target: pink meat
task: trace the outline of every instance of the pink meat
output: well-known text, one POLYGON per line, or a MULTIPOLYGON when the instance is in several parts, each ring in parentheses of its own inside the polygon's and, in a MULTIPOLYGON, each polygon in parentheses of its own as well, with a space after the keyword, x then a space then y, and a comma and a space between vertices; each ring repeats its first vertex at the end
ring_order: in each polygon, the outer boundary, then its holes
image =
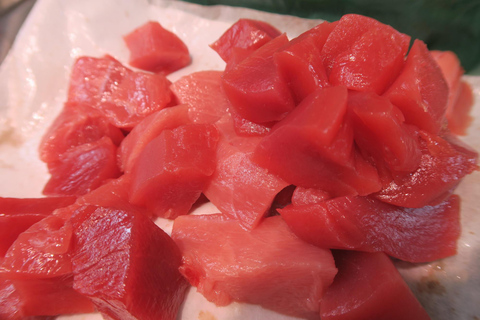
POLYGON ((233 145, 227 141, 221 140, 218 146, 217 153, 217 160, 216 169, 211 178, 210 182, 204 192, 208 199, 227 216, 237 219, 241 223, 243 227, 250 229, 258 225, 269 209, 276 195, 288 184, 265 169, 259 166, 251 160, 251 152, 245 150, 251 148, 251 144, 255 145, 258 140, 254 138, 236 138, 237 145, 233 145))
POLYGON ((307 318, 318 318, 320 301, 327 287, 332 283, 336 270, 330 251, 318 248, 305 243, 294 236, 279 216, 267 218, 255 229, 250 231, 244 230, 238 222, 221 215, 209 216, 183 216, 176 219, 172 233, 173 240, 178 244, 183 255, 183 263, 180 269, 183 275, 209 300, 220 306, 227 305, 233 301, 257 304, 280 313, 307 318))
POLYGON ((228 63, 232 62, 232 57, 234 49, 241 49, 244 53, 245 57, 249 55, 262 46, 271 40, 281 35, 281 32, 266 22, 252 19, 240 19, 235 23, 216 41, 211 46, 211 48, 216 51, 223 60, 228 63))
POLYGON ((146 216, 140 212, 97 206, 81 206, 73 215, 71 221, 74 236, 73 241, 72 264, 75 290, 90 298, 98 309, 106 318, 115 320, 134 319, 152 320, 157 319, 174 320, 183 301, 188 284, 178 270, 181 260, 181 255, 178 248, 169 236, 159 228, 146 216))
POLYGON ((173 129, 179 126, 189 123, 188 108, 186 105, 179 105, 177 106, 163 109, 152 114, 145 118, 137 125, 133 129, 122 142, 118 150, 118 160, 120 169, 126 173, 131 173, 137 159, 147 144, 159 135, 164 129, 173 129))
POLYGON ((132 170, 132 182, 129 194, 129 199, 133 204, 145 207, 157 216, 171 219, 183 214, 187 214, 208 184, 215 169, 217 142, 219 138, 217 129, 212 124, 189 124, 170 130, 163 130, 161 134, 149 142, 139 156, 135 166, 132 170))
POLYGON ((453 195, 447 200, 435 206, 427 206, 416 209, 403 208, 387 204, 377 200, 366 197, 338 197, 333 199, 305 205, 291 205, 278 210, 294 233, 303 240, 323 248, 348 249, 372 252, 381 251, 400 259, 412 262, 426 262, 436 260, 456 254, 456 242, 460 234, 459 214, 460 210, 460 201, 458 196, 453 195))
POLYGON ((170 87, 179 104, 185 104, 189 106, 189 117, 196 123, 213 123, 219 120, 222 116, 228 112, 231 105, 223 91, 221 80, 223 73, 222 71, 199 71, 183 77, 173 83, 170 87))
POLYGON ((114 144, 118 146, 124 137, 122 131, 109 123, 108 118, 98 111, 86 105, 74 103, 66 103, 62 111, 49 128, 42 138, 39 148, 40 159, 47 163, 58 161, 61 155, 76 147, 99 140, 105 136, 109 137, 114 144))
POLYGON ((131 66, 148 71, 166 74, 173 72, 186 66, 192 61, 187 46, 177 35, 161 26, 157 21, 150 21, 124 36, 124 40, 130 52, 130 57, 129 62, 131 66))
POLYGON ((83 144, 68 151, 61 155, 58 161, 52 162, 47 165, 51 176, 44 188, 42 192, 46 195, 54 196, 69 195, 83 195, 98 187, 108 179, 117 178, 120 174, 117 164, 116 154, 118 148, 114 145, 109 137, 105 136, 95 142, 83 144))
POLYGON ((96 109, 109 119, 110 123, 121 128, 130 129, 147 116, 158 110, 165 108, 171 101, 171 93, 169 89, 170 81, 163 75, 140 72, 135 72, 125 67, 111 56, 106 56, 102 58, 82 57, 78 58, 73 67, 68 93, 68 102, 88 105, 96 109))
POLYGON ((376 320, 403 320, 407 319, 424 320, 429 320, 430 318, 410 290, 389 258, 384 253, 366 253, 350 251, 336 251, 334 254, 335 262, 339 270, 334 282, 328 289, 321 303, 321 320, 357 320, 361 319, 376 320))

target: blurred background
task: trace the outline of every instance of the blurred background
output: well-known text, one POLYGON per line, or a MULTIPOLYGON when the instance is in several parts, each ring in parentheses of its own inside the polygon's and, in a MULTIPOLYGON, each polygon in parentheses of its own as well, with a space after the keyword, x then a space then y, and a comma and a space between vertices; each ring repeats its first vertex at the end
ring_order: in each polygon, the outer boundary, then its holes
MULTIPOLYGON (((186 0, 189 2, 206 5, 214 5, 221 4, 233 6, 242 6, 260 10, 309 18, 318 18, 330 21, 338 20, 345 13, 357 13, 372 17, 418 39, 425 41, 430 49, 454 51, 459 57, 467 73, 480 75, 480 0, 186 0)), ((26 16, 34 4, 36 0, 0 0, 0 61, 2 61, 26 16)))

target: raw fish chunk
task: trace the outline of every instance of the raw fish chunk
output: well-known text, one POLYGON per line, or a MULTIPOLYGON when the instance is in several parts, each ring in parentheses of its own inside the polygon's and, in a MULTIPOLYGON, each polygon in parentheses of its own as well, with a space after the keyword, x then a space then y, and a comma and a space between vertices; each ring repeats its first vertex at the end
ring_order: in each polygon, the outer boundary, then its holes
POLYGON ((67 102, 88 105, 98 110, 115 126, 129 130, 147 116, 168 106, 172 98, 169 88, 170 82, 164 75, 141 72, 135 72, 125 67, 111 56, 106 56, 102 58, 81 57, 76 60, 71 74, 67 102))
POLYGON ((74 214, 71 220, 74 236, 73 241, 72 264, 75 290, 90 298, 101 313, 108 319, 122 320, 127 319, 158 320, 158 319, 175 320, 189 284, 178 271, 181 261, 181 255, 179 249, 169 236, 159 228, 146 216, 140 212, 96 206, 82 206, 74 214))
POLYGON ((431 133, 438 134, 445 119, 444 117, 448 101, 448 86, 440 68, 431 55, 423 41, 416 39, 408 54, 407 59, 403 68, 399 75, 383 95, 389 99, 395 105, 400 108, 404 115, 407 123, 415 125, 420 129, 431 133))
POLYGON ((460 234, 459 214, 460 210, 460 198, 453 194, 450 198, 435 206, 426 206, 414 209, 398 207, 367 197, 338 197, 333 199, 305 205, 291 205, 278 210, 294 233, 303 240, 323 248, 340 249, 347 249, 371 252, 382 251, 396 258, 411 262, 427 262, 451 256, 456 253, 456 242, 460 234))
POLYGON ((207 216, 182 216, 175 220, 172 237, 179 246, 183 256, 183 262, 180 271, 208 300, 224 307, 233 301, 258 304, 265 308, 289 315, 318 320, 320 301, 327 287, 331 284, 336 273, 333 259, 330 251, 309 245, 293 235, 280 216, 267 218, 256 228, 250 231, 243 229, 238 222, 220 215, 211 215, 207 216))
POLYGON ((262 21, 250 19, 240 19, 235 23, 216 41, 209 46, 216 51, 223 60, 228 63, 232 61, 231 60, 234 49, 241 49, 244 53, 245 57, 249 55, 262 46, 271 40, 281 35, 281 32, 274 27, 267 23, 262 21))
POLYGON ((192 61, 187 47, 183 41, 174 33, 166 29, 159 23, 155 21, 150 21, 134 30, 130 33, 124 36, 124 40, 130 52, 129 64, 134 67, 156 73, 161 73, 168 74, 186 66, 192 61))
POLYGON ((332 285, 327 291, 321 304, 321 320, 357 320, 361 319, 376 320, 429 320, 430 318, 412 293, 391 261, 384 253, 368 253, 335 251, 334 256, 339 271, 332 285))
POLYGON ((144 206, 157 216, 172 219, 183 214, 187 214, 208 184, 215 169, 216 161, 216 150, 219 137, 217 129, 212 124, 189 124, 170 130, 163 130, 161 134, 149 142, 139 156, 132 173, 132 181, 129 200, 135 205, 144 206))

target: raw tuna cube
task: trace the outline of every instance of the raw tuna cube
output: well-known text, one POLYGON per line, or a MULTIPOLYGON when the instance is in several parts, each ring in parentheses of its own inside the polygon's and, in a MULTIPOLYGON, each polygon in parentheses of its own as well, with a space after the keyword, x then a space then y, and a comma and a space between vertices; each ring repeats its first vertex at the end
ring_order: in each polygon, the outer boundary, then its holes
POLYGON ((161 133, 164 129, 173 129, 179 126, 184 125, 190 122, 189 117, 189 108, 185 105, 178 105, 178 106, 166 108, 156 112, 143 119, 139 124, 134 127, 121 144, 118 150, 118 160, 120 169, 126 173, 131 173, 139 156, 147 144, 161 133))
POLYGON ((224 140, 219 143, 217 151, 217 161, 216 168, 207 187, 204 192, 207 198, 222 212, 226 215, 239 221, 242 226, 247 229, 255 228, 262 220, 271 206, 276 195, 289 184, 265 169, 252 162, 251 157, 250 143, 254 140, 253 146, 258 142, 258 139, 250 138, 237 138, 237 144, 236 146, 224 140))
POLYGON ((453 107, 453 112, 447 112, 446 116, 448 123, 448 127, 451 132, 458 135, 467 135, 467 130, 473 120, 473 118, 470 114, 474 102, 474 98, 471 86, 465 81, 461 81, 459 90, 459 94, 455 103, 453 107))
POLYGON ((404 118, 400 110, 392 104, 384 97, 379 96, 371 92, 350 92, 348 102, 350 114, 352 118, 354 130, 354 137, 355 141, 362 151, 366 152, 375 159, 376 165, 384 163, 392 170, 411 172, 416 170, 420 164, 421 152, 418 139, 418 134, 415 129, 411 126, 404 124, 404 118))
POLYGON ((52 162, 47 165, 51 176, 43 190, 43 194, 52 196, 65 195, 81 195, 85 194, 101 185, 105 180, 118 177, 120 172, 117 166, 117 161, 116 156, 117 152, 117 148, 109 137, 106 136, 94 142, 81 145, 66 152, 60 156, 58 161, 52 162))
POLYGON ((337 55, 329 76, 329 80, 332 85, 344 85, 349 89, 361 91, 371 91, 381 95, 395 79, 404 65, 404 58, 408 50, 410 41, 410 37, 399 32, 387 25, 380 24, 371 28, 352 44, 350 48, 337 55))
POLYGON ((106 318, 119 320, 128 319, 157 319, 174 320, 184 297, 188 284, 179 272, 178 268, 181 262, 181 255, 178 248, 169 236, 160 229, 143 213, 96 206, 84 206, 75 211, 71 219, 74 236, 73 241, 72 264, 74 276, 74 289, 91 299, 97 308, 106 318))
POLYGON ((293 193, 292 197, 291 202, 294 206, 297 206, 317 203, 326 200, 330 199, 332 197, 325 191, 320 189, 308 188, 297 187, 293 193))
POLYGON ((73 275, 66 277, 47 278, 43 279, 14 280, 0 279, 0 318, 7 320, 44 320, 54 319, 56 315, 65 314, 89 313, 95 311, 94 306, 90 300, 72 289, 73 279, 73 275))
POLYGON ((114 125, 120 128, 131 129, 144 118, 154 112, 164 108, 170 103, 172 97, 169 89, 170 81, 163 75, 140 72, 135 72, 125 67, 121 63, 110 56, 106 56, 102 58, 80 57, 75 63, 71 75, 68 93, 68 102, 88 105, 98 110, 114 125))
POLYGON ((74 203, 77 198, 74 196, 61 196, 59 197, 29 198, 16 198, 0 197, 0 214, 10 215, 35 213, 39 214, 48 215, 52 213, 56 209, 68 206, 74 203))
POLYGON ((227 305, 233 301, 258 304, 265 308, 289 315, 308 318, 318 318, 319 305, 324 292, 333 280, 336 270, 330 251, 309 245, 294 236, 279 216, 267 218, 255 229, 248 231, 242 228, 238 222, 220 215, 210 215, 206 216, 183 216, 175 219, 172 237, 179 246, 183 256, 183 263, 179 270, 208 300, 220 306, 227 305))
POLYGON ((376 320, 403 320, 407 319, 424 320, 430 320, 429 316, 416 299, 389 258, 384 253, 368 253, 340 251, 334 252, 335 262, 339 270, 334 282, 327 291, 321 304, 321 320, 357 320, 361 319, 376 320))
POLYGON ((235 131, 238 136, 248 137, 263 136, 267 135, 271 130, 273 123, 269 123, 259 124, 246 119, 241 116, 232 109, 230 112, 232 118, 235 131))
POLYGON ((437 63, 441 70, 449 89, 448 94, 448 99, 446 111, 446 115, 453 112, 453 107, 458 97, 459 93, 461 78, 464 73, 463 69, 458 58, 454 52, 450 51, 435 51, 430 52, 433 58, 437 63))
POLYGON ((253 136, 264 135, 270 130, 270 126, 255 123, 248 120, 239 115, 233 108, 223 89, 222 82, 222 78, 223 72, 217 71, 201 71, 183 77, 171 85, 171 90, 175 95, 179 103, 189 105, 189 116, 192 121, 196 123, 215 123, 219 121, 229 121, 225 118, 231 118, 236 134, 243 136, 253 136))
POLYGON ((281 76, 274 62, 273 55, 276 51, 288 42, 286 35, 284 34, 272 40, 263 46, 233 68, 225 72, 223 76, 223 86, 228 98, 235 109, 243 118, 258 123, 265 123, 273 121, 277 121, 285 117, 287 113, 293 109, 295 105, 291 94, 287 84, 281 76))
POLYGON ((180 38, 172 32, 165 29, 156 21, 150 21, 123 37, 126 44, 130 52, 129 64, 134 67, 156 73, 161 73, 168 74, 184 67, 188 65, 191 61, 188 48, 180 38))
POLYGON ((19 235, 7 252, 0 267, 0 316, 6 313, 10 316, 4 319, 24 319, 29 316, 52 316, 64 314, 92 312, 94 309, 92 303, 73 289, 73 283, 70 254, 72 231, 71 226, 66 223, 76 205, 71 206, 60 209, 36 223, 19 235))
POLYGON ((440 68, 431 55, 423 41, 416 39, 408 54, 406 62, 400 74, 384 94, 393 104, 400 108, 404 115, 407 123, 412 124, 423 130, 436 134, 439 132, 443 122, 448 100, 448 86, 440 68))
POLYGON ((129 202, 129 193, 132 181, 132 176, 130 174, 126 174, 116 179, 112 179, 101 186, 85 195, 78 198, 76 204, 80 206, 89 205, 125 210, 142 212, 147 216, 151 218, 153 214, 152 212, 142 207, 134 205, 129 202))
POLYGON ((440 67, 447 83, 449 88, 448 101, 445 116, 448 122, 448 127, 453 134, 466 135, 466 130, 471 122, 472 119, 469 114, 473 104, 473 97, 470 86, 466 82, 461 80, 464 71, 460 64, 459 60, 455 53, 451 51, 431 51, 432 56, 440 67))
MULTIPOLYGON (((301 132, 309 141, 313 147, 317 146, 329 146, 337 135, 345 119, 345 115, 347 110, 347 91, 345 87, 341 86, 333 88, 319 88, 290 113, 282 122, 278 124, 275 130, 281 126, 291 127, 303 131, 301 132)), ((349 150, 348 156, 351 154, 349 150)))
POLYGON ((130 191, 130 201, 136 205, 144 206, 160 217, 172 219, 182 214, 187 214, 206 186, 215 169, 215 158, 217 142, 219 138, 217 129, 211 124, 191 124, 182 126, 172 130, 163 130, 161 134, 147 144, 139 156, 132 173, 132 185, 130 191))
POLYGON ((372 252, 381 251, 399 259, 411 262, 427 262, 451 256, 456 253, 456 242, 460 234, 459 216, 460 206, 459 196, 452 195, 449 199, 436 206, 427 206, 415 209, 398 207, 367 197, 340 197, 315 203, 303 205, 291 205, 278 210, 289 226, 298 237, 321 248, 348 249, 372 252))
POLYGON ((10 278, 27 279, 44 278, 68 275, 71 273, 70 251, 70 242, 72 234, 70 226, 66 224, 73 210, 75 205, 59 209, 53 214, 48 216, 36 223, 19 235, 7 252, 0 266, 0 274, 10 278))
POLYGON ((320 53, 323 46, 328 36, 335 25, 336 24, 325 22, 309 30, 292 40, 277 52, 273 56, 280 73, 288 84, 293 95, 296 104, 300 103, 303 99, 319 87, 325 87, 329 86, 328 80, 320 53))
POLYGON ((176 98, 178 104, 185 104, 189 106, 189 117, 196 123, 214 123, 227 113, 231 105, 223 91, 221 78, 223 74, 223 71, 199 71, 183 77, 173 83, 170 87, 176 98))
POLYGON ((276 28, 265 22, 251 19, 240 19, 235 23, 216 41, 209 46, 216 51, 225 62, 230 63, 233 49, 238 48, 243 49, 246 57, 271 40, 281 35, 281 32, 276 29, 276 28))
POLYGON ((74 103, 66 103, 61 113, 55 120, 43 137, 39 147, 40 159, 47 163, 59 160, 60 156, 69 150, 84 144, 94 142, 105 136, 109 137, 115 145, 119 145, 124 137, 122 131, 109 123, 108 119, 96 110, 88 106, 74 103))
POLYGON ((283 120, 279 122, 272 128, 272 132, 263 138, 254 153, 253 160, 268 171, 276 174, 290 184, 307 188, 319 188, 335 196, 354 194, 367 194, 380 190, 381 186, 376 169, 364 160, 353 148, 353 132, 349 123, 344 121, 347 104, 347 89, 343 87, 318 88, 283 120))
POLYGON ((52 213, 55 209, 67 206, 74 203, 77 197, 58 197, 36 198, 6 198, 0 197, 0 258, 5 256, 5 254, 9 248, 17 238, 19 234, 23 232, 36 223, 52 213))
POLYGON ((338 55, 350 49, 361 36, 370 29, 382 27, 381 23, 374 19, 360 15, 354 14, 347 14, 342 16, 328 37, 321 51, 322 59, 328 75, 329 75, 332 69, 338 55))
POLYGON ((415 172, 407 174, 399 174, 385 187, 373 196, 382 201, 399 206, 417 208, 430 204, 434 205, 442 201, 450 195, 464 176, 478 169, 477 163, 479 154, 452 137, 446 137, 443 139, 437 136, 426 132, 420 131, 420 144, 422 152, 420 166, 415 172))

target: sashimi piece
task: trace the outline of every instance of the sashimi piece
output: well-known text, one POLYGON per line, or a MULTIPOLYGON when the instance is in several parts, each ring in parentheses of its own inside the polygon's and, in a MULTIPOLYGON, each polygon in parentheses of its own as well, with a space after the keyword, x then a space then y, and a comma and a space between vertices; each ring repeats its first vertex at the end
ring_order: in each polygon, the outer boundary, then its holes
POLYGON ((224 73, 223 78, 223 87, 228 98, 235 110, 245 119, 258 123, 264 123, 281 120, 290 111, 295 107, 294 102, 286 81, 280 76, 279 71, 274 62, 273 55, 276 51, 288 42, 288 38, 284 34, 272 40, 253 53, 247 58, 233 68, 224 73))
POLYGON ((400 74, 384 94, 394 105, 400 108, 405 117, 407 123, 415 125, 420 129, 436 134, 438 134, 443 123, 448 100, 448 86, 440 68, 431 55, 425 44, 420 40, 416 39, 409 52, 404 66, 400 74))
POLYGON ((61 113, 43 136, 39 148, 40 160, 47 163, 59 160, 60 156, 69 150, 84 144, 94 142, 105 136, 109 137, 115 145, 119 145, 124 136, 120 129, 112 125, 104 115, 89 106, 75 103, 66 103, 61 113))
POLYGON ((473 118, 470 114, 474 102, 474 98, 471 86, 467 82, 463 81, 460 84, 459 93, 458 97, 453 107, 453 112, 446 115, 448 122, 448 127, 452 133, 459 135, 466 135, 468 128, 473 121, 473 118))
POLYGON ((0 278, 0 318, 4 319, 13 320, 21 320, 25 317, 22 311, 23 302, 22 304, 22 297, 16 292, 14 284, 9 280, 0 278))
POLYGON ((336 265, 339 271, 333 283, 328 289, 321 303, 320 314, 322 320, 357 320, 361 319, 376 320, 403 320, 407 319, 424 320, 430 320, 429 316, 417 300, 389 258, 384 253, 366 253, 350 251, 335 251, 334 256, 336 265))
POLYGON ((343 15, 329 35, 321 51, 322 59, 328 75, 330 74, 336 59, 338 55, 350 49, 357 40, 366 32, 370 29, 380 27, 383 25, 375 19, 360 15, 354 14, 343 15))
POLYGON ((308 139, 314 149, 317 146, 329 146, 333 141, 339 132, 341 127, 344 122, 347 109, 347 102, 348 92, 346 88, 342 86, 327 88, 319 88, 310 95, 273 129, 275 130, 279 127, 290 127, 302 132, 304 139, 308 139))
POLYGON ((120 170, 130 174, 140 154, 148 143, 159 135, 164 129, 173 129, 179 126, 187 124, 190 122, 189 117, 189 107, 185 105, 180 105, 172 107, 166 108, 156 112, 143 119, 139 124, 134 127, 121 144, 118 150, 118 162, 120 170))
POLYGON ((177 35, 170 31, 165 29, 161 24, 155 21, 149 21, 123 37, 124 40, 130 52, 129 64, 134 67, 156 73, 161 73, 168 74, 187 66, 191 61, 191 59, 188 48, 182 40, 177 35))
POLYGON ((278 210, 294 233, 300 238, 310 243, 323 248, 342 249, 348 249, 371 252, 384 252, 396 258, 411 262, 427 262, 436 260, 456 254, 456 242, 460 234, 459 214, 460 210, 460 200, 458 196, 453 195, 449 198, 436 206, 425 206, 421 208, 404 208, 395 206, 367 197, 341 197, 304 205, 291 205, 278 210))
POLYGON ((271 40, 281 35, 281 32, 266 22, 257 20, 243 18, 234 23, 229 29, 225 31, 219 39, 209 46, 216 51, 223 60, 228 63, 231 61, 232 51, 236 48, 244 49, 245 57, 249 55, 262 46, 271 40))
POLYGON ((75 205, 82 206, 89 205, 102 207, 106 207, 125 210, 132 210, 144 213, 147 217, 152 217, 153 213, 143 207, 137 206, 129 202, 129 196, 132 180, 132 176, 129 174, 125 174, 116 179, 112 179, 107 182, 98 188, 78 198, 75 205))
POLYGON ((34 320, 53 319, 53 317, 62 314, 67 314, 90 313, 95 311, 94 306, 89 299, 83 296, 72 289, 73 279, 72 275, 65 277, 41 279, 16 280, 0 279, 0 318, 8 320, 19 320, 30 319, 34 320))
POLYGON ((334 142, 343 149, 337 149, 344 154, 326 154, 337 160, 339 156, 346 161, 343 165, 332 161, 323 154, 312 150, 312 145, 298 135, 293 135, 291 131, 281 128, 266 136, 257 147, 252 158, 254 162, 291 184, 306 188, 320 188, 333 196, 352 195, 367 195, 380 190, 382 186, 376 169, 361 156, 357 151, 350 149, 350 157, 345 158, 346 152, 345 147, 353 140, 348 132, 350 128, 346 127, 342 132, 346 132, 334 142))
POLYGON ((443 139, 438 136, 426 132, 420 131, 419 135, 422 154, 419 168, 412 173, 404 174, 399 174, 385 187, 377 193, 373 194, 374 197, 382 201, 399 206, 415 208, 419 208, 426 205, 439 203, 449 196, 460 182, 463 177, 478 169, 478 153, 457 141, 452 137, 446 137, 443 139))
POLYGON ((362 151, 366 152, 375 159, 377 166, 384 162, 392 170, 410 172, 414 171, 419 167, 421 155, 417 131, 412 127, 404 124, 404 118, 400 110, 392 104, 384 97, 379 96, 372 92, 349 92, 348 105, 354 128, 354 137, 355 141, 362 151))
POLYGON ((297 187, 292 195, 291 202, 294 206, 297 206, 317 203, 326 200, 330 199, 331 197, 326 191, 319 189, 311 188, 307 188, 297 187))
POLYGON ((44 187, 43 194, 51 196, 70 195, 83 195, 96 188, 108 179, 115 178, 120 175, 116 160, 117 148, 108 137, 104 137, 94 142, 81 145, 66 152, 60 156, 59 160, 48 164, 48 168, 51 175, 50 179, 44 187))
POLYGON ((473 95, 469 84, 461 79, 464 72, 459 60, 455 53, 451 51, 431 51, 432 56, 438 64, 441 69, 449 88, 448 101, 445 116, 448 122, 448 127, 453 134, 466 135, 466 130, 472 121, 472 117, 469 114, 473 105, 473 95))
POLYGON ((140 212, 93 206, 81 206, 73 215, 71 220, 74 236, 73 241, 72 264, 74 279, 74 289, 91 299, 97 308, 106 318, 118 320, 129 319, 156 319, 175 320, 189 283, 179 273, 181 258, 179 249, 169 236, 159 228, 146 216, 140 212))
POLYGON ((461 78, 464 73, 464 71, 457 56, 454 52, 450 51, 442 51, 434 50, 430 52, 433 58, 436 62, 440 68, 447 84, 449 89, 448 96, 448 100, 446 110, 446 116, 452 114, 454 105, 459 93, 461 78))
POLYGON ((235 131, 237 135, 245 137, 264 136, 268 134, 271 130, 273 123, 269 123, 259 124, 246 119, 241 116, 233 110, 230 110, 230 114, 232 118, 235 131))
POLYGON ((111 56, 106 56, 102 58, 81 57, 76 60, 71 73, 67 102, 88 105, 98 110, 114 125, 120 128, 131 129, 144 118, 152 113, 168 106, 172 98, 169 88, 170 82, 164 75, 139 72, 135 72, 125 67, 111 56))
POLYGON ((352 90, 365 91, 370 91, 381 95, 395 79, 404 65, 404 58, 408 50, 410 41, 410 37, 397 31, 389 26, 380 24, 378 26, 371 28, 352 44, 350 48, 338 54, 335 59, 328 79, 332 85, 343 85, 352 90))
POLYGON ((216 168, 207 187, 205 188, 204 193, 209 200, 222 212, 226 215, 239 221, 242 226, 247 229, 255 228, 261 221, 267 213, 276 195, 289 184, 267 170, 259 166, 251 160, 252 152, 250 149, 258 143, 258 139, 246 138, 237 138, 236 145, 232 145, 228 140, 220 140, 218 147, 216 168))
POLYGON ((34 224, 25 231, 19 235, 7 252, 0 266, 0 274, 11 279, 30 279, 47 278, 63 276, 71 274, 70 248, 70 242, 72 235, 71 227, 66 223, 74 210, 75 204, 67 207, 56 210, 54 214, 46 216, 45 218, 34 224))
POLYGON ((0 258, 3 258, 9 248, 21 233, 37 222, 41 220, 52 213, 55 209, 67 206, 74 203, 77 197, 57 197, 35 198, 6 198, 0 197, 0 258))
POLYGON ((270 130, 269 126, 254 123, 242 117, 234 110, 223 89, 222 82, 223 71, 200 71, 188 75, 181 78, 172 84, 171 89, 175 96, 178 103, 189 105, 188 113, 191 120, 195 123, 215 123, 226 117, 231 117, 237 134, 247 136, 264 135, 270 130))
POLYGON ((65 207, 72 204, 76 201, 77 197, 73 196, 61 196, 57 197, 29 198, 22 198, 0 197, 0 214, 7 215, 24 214, 35 213, 39 214, 48 215, 52 213, 56 209, 60 208, 65 207))
POLYGON ((76 207, 75 204, 57 210, 35 224, 19 235, 7 252, 0 266, 0 283, 4 278, 9 286, 0 289, 0 297, 6 293, 5 300, 0 303, 0 315, 5 307, 15 314, 19 314, 23 316, 55 316, 61 314, 67 314, 91 312, 94 310, 92 303, 73 289, 73 283, 71 263, 71 247, 72 229, 67 221, 76 207))
POLYGON ((291 184, 306 188, 319 188, 335 196, 354 194, 367 194, 380 190, 381 186, 376 169, 364 160, 354 149, 352 128, 348 122, 344 121, 347 105, 347 89, 343 87, 330 87, 318 89, 304 100, 283 120, 279 122, 272 128, 272 132, 263 138, 254 151, 253 160, 261 166, 291 184))
POLYGON ((183 256, 183 262, 180 271, 208 300, 220 306, 227 305, 234 301, 257 304, 280 313, 312 319, 318 318, 320 301, 327 287, 331 284, 336 273, 333 259, 330 251, 312 246, 302 241, 292 234, 280 216, 266 218, 254 230, 246 231, 237 221, 221 215, 208 215, 206 216, 183 216, 176 219, 173 226, 172 237, 179 247, 183 256))
POLYGON ((223 71, 200 71, 185 76, 174 82, 170 87, 179 104, 185 104, 189 106, 189 114, 191 119, 196 123, 213 123, 219 120, 231 108, 231 104, 223 91, 222 82, 223 71))
POLYGON ((285 79, 291 90, 296 104, 300 103, 302 100, 319 87, 328 87, 329 83, 320 53, 323 46, 328 36, 335 25, 334 23, 324 22, 293 39, 278 51, 274 55, 274 60, 279 69, 280 74, 285 79))
POLYGON ((5 256, 7 251, 21 233, 28 229, 31 226, 41 220, 47 216, 46 214, 32 213, 22 213, 13 215, 0 214, 0 259, 5 256))
POLYGON ((439 51, 435 50, 431 52, 433 57, 438 64, 448 84, 448 100, 447 109, 445 113, 448 123, 448 127, 453 134, 466 135, 466 130, 472 121, 472 117, 470 117, 470 111, 473 105, 473 97, 472 90, 467 82, 461 80, 464 71, 456 54, 451 51, 439 51))
POLYGON ((187 214, 206 186, 215 169, 216 159, 216 149, 219 136, 217 129, 212 124, 189 124, 170 130, 163 130, 161 134, 149 142, 139 156, 132 173, 132 182, 129 199, 134 205, 144 206, 158 216, 171 219, 183 214, 187 214))

